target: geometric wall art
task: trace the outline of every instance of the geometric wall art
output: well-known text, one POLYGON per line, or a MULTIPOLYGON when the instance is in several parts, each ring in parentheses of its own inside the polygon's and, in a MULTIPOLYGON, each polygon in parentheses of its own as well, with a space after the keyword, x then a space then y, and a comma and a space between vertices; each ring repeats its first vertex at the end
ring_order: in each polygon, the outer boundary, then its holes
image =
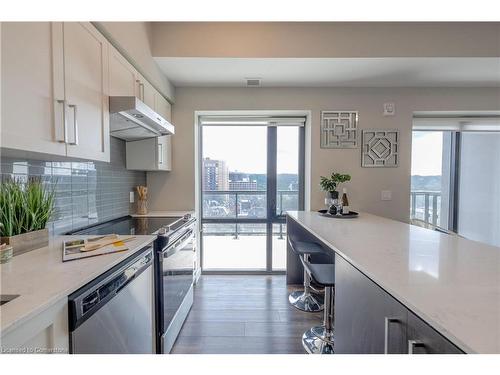
POLYGON ((397 167, 399 163, 399 130, 373 129, 367 129, 362 131, 362 167, 397 167))
POLYGON ((358 111, 321 111, 321 148, 332 148, 336 149, 349 148, 358 148, 358 111))

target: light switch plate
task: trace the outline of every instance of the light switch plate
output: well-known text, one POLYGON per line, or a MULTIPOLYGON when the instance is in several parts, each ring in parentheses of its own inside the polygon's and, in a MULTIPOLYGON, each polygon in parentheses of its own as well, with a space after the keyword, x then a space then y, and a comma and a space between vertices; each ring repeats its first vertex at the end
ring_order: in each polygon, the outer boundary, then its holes
POLYGON ((131 191, 128 193, 130 194, 129 197, 129 201, 130 203, 134 203, 135 198, 134 193, 135 192, 131 191))
POLYGON ((392 199, 392 191, 388 190, 385 190, 381 191, 381 200, 384 201, 391 201, 392 199))
POLYGON ((386 116, 394 116, 395 114, 395 103, 393 102, 388 102, 383 104, 383 115, 386 116))

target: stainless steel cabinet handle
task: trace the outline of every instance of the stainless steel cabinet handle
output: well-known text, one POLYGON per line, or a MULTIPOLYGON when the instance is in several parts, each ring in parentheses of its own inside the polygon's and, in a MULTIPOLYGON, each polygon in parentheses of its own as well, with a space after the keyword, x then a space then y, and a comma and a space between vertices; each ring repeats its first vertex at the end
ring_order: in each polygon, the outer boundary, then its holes
POLYGON ((158 164, 163 164, 163 146, 162 144, 158 144, 158 164))
POLYGON ((395 318, 393 318, 385 317, 384 324, 384 354, 389 354, 389 333, 390 323, 394 323, 399 322, 399 319, 395 318))
POLYGON ((141 81, 137 79, 136 82, 138 85, 139 89, 138 98, 143 101, 144 101, 144 85, 141 81))
POLYGON ((73 145, 78 145, 79 142, 78 137, 78 132, 77 113, 77 105, 73 104, 69 104, 68 107, 73 109, 74 115, 74 141, 68 144, 73 145))
POLYGON ((414 352, 415 348, 419 347, 423 347, 425 346, 423 343, 423 342, 415 340, 408 340, 408 354, 414 354, 414 352))
POLYGON ((144 101, 144 84, 141 82, 139 82, 139 86, 140 92, 141 100, 144 101))
POLYGON ((67 143, 68 139, 67 138, 67 129, 66 110, 66 100, 57 100, 57 104, 58 103, 63 105, 62 115, 63 125, 63 140, 58 140, 58 142, 63 143, 67 143))

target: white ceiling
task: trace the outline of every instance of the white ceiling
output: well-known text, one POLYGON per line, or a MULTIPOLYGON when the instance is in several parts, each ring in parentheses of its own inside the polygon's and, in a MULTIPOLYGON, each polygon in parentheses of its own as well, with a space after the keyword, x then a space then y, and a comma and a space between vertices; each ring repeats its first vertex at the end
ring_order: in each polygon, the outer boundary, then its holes
POLYGON ((492 87, 500 85, 500 58, 211 58, 157 57, 155 59, 170 81, 176 86, 235 87, 246 86, 245 78, 262 78, 262 87, 417 87, 492 87))

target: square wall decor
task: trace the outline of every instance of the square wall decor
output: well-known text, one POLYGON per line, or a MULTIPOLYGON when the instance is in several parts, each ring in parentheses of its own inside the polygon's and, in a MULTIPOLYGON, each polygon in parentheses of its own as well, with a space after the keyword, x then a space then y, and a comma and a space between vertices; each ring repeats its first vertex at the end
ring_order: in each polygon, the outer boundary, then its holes
POLYGON ((397 167, 399 163, 399 130, 372 129, 362 130, 362 167, 397 167))
POLYGON ((321 111, 321 148, 332 148, 336 149, 351 148, 358 148, 358 111, 321 111))

